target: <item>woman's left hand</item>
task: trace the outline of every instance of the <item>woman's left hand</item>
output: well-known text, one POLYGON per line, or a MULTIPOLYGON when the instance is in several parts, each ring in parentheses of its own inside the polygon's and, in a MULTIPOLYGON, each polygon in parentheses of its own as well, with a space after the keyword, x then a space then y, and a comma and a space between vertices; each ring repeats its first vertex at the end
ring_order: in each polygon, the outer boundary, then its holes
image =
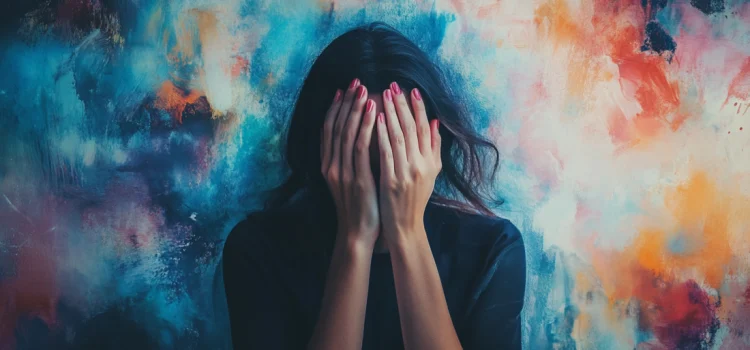
POLYGON ((440 152, 441 140, 439 133, 439 121, 435 119, 429 123, 425 110, 424 103, 419 92, 416 88, 411 91, 411 103, 415 116, 410 110, 404 93, 395 82, 383 94, 383 104, 385 112, 378 115, 377 125, 380 154, 380 175, 379 204, 381 216, 382 233, 386 242, 390 246, 403 242, 424 231, 424 214, 427 203, 433 191, 436 178, 442 168, 440 152))

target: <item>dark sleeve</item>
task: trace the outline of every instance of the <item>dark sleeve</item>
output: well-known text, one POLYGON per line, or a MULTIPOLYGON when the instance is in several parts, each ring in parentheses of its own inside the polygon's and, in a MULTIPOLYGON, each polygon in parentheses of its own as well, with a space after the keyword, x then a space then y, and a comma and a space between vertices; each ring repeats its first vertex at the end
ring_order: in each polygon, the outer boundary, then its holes
POLYGON ((500 235, 490 252, 487 266, 471 312, 468 319, 467 332, 464 343, 464 349, 470 350, 481 349, 521 349, 521 312, 524 300, 526 275, 526 268, 525 249, 520 233, 510 222, 506 221, 498 227, 505 233, 500 235))
POLYGON ((246 220, 236 226, 229 235, 224 246, 222 259, 224 283, 228 309, 233 349, 294 349, 304 347, 304 344, 293 344, 294 341, 300 341, 295 316, 289 304, 287 291, 282 288, 280 276, 272 270, 272 260, 267 258, 273 254, 260 240, 252 237, 260 232, 253 232, 253 228, 246 220))

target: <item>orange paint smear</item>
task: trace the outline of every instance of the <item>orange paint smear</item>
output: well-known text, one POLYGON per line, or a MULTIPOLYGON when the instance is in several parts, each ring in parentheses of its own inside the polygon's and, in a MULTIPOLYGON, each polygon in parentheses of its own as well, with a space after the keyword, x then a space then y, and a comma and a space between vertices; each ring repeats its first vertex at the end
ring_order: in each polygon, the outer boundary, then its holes
POLYGON ((154 102, 155 107, 168 111, 178 123, 182 124, 182 114, 188 104, 194 104, 203 94, 201 91, 194 90, 186 94, 185 91, 177 87, 170 81, 165 81, 157 92, 156 100, 154 102))
MULTIPOLYGON (((737 252, 745 247, 734 243, 744 239, 742 232, 747 220, 741 213, 750 213, 750 199, 720 191, 705 173, 696 171, 686 183, 667 191, 664 197, 665 204, 675 220, 660 226, 642 229, 632 244, 621 251, 600 249, 596 247, 593 238, 587 243, 587 249, 591 253, 593 266, 605 293, 612 304, 622 301, 638 300, 641 310, 639 319, 644 327, 652 329, 657 335, 661 332, 660 340, 667 346, 673 339, 674 326, 680 331, 688 333, 711 326, 716 312, 712 305, 716 300, 701 289, 701 283, 719 291, 727 277, 733 273, 744 274, 748 267, 744 257, 750 252, 737 252), (696 295, 700 296, 701 302, 696 302, 696 295)), ((612 319, 613 325, 619 321, 612 319)))
POLYGON ((680 104, 678 83, 668 77, 669 64, 665 58, 650 52, 642 52, 641 47, 644 37, 646 13, 639 0, 631 0, 614 2, 606 0, 595 1, 593 15, 590 20, 577 19, 564 0, 549 0, 538 7, 535 12, 534 20, 538 32, 551 39, 556 49, 562 45, 571 46, 574 50, 570 56, 562 58, 569 60, 567 92, 575 98, 586 97, 589 89, 596 85, 596 81, 606 81, 613 78, 604 72, 597 57, 608 57, 618 66, 619 78, 623 91, 627 97, 636 100, 641 107, 642 111, 630 119, 624 119, 617 116, 610 120, 610 133, 615 141, 627 146, 637 144, 657 136, 664 130, 677 131, 690 115, 677 112, 680 104), (625 128, 620 131, 613 128, 625 128))
POLYGON ((567 44, 574 43, 586 37, 582 34, 584 34, 570 14, 568 7, 567 2, 562 0, 551 0, 541 5, 535 10, 534 17, 534 22, 539 32, 547 35, 554 41, 556 49, 561 44, 567 44))

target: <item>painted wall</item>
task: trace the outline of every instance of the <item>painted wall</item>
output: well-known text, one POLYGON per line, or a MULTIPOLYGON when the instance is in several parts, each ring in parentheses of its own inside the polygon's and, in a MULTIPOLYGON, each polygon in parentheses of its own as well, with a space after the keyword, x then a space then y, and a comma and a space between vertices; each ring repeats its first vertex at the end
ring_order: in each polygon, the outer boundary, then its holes
POLYGON ((57 0, 15 2, 3 10, 0 67, 0 275, 0 349, 65 348, 94 333, 125 348, 218 348, 226 326, 215 274, 225 236, 246 211, 258 206, 257 191, 281 179, 279 137, 299 86, 314 57, 331 40, 354 25, 381 19, 406 33, 456 78, 457 88, 466 89, 478 128, 498 144, 503 158, 497 185, 506 202, 497 212, 513 220, 524 233, 529 261, 528 297, 524 313, 524 344, 529 349, 750 348, 750 71, 750 3, 736 0, 682 0, 384 1, 57 0))

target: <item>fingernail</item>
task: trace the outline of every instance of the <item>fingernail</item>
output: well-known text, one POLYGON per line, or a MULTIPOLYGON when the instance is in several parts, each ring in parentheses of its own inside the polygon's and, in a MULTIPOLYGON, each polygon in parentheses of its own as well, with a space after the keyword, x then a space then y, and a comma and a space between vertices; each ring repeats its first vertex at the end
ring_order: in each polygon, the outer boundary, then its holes
POLYGON ((384 94, 386 101, 391 102, 392 100, 392 94, 390 89, 387 89, 384 94))
POLYGON ((338 102, 340 100, 341 96, 341 90, 339 89, 337 89, 334 99, 334 102, 338 102))
POLYGON ((392 82, 390 86, 393 93, 397 95, 401 94, 401 90, 397 83, 396 82, 392 82))
POLYGON ((421 101, 422 99, 421 95, 418 89, 416 87, 413 91, 414 96, 416 99, 421 101))
POLYGON ((360 79, 356 78, 350 83, 349 89, 351 89, 357 86, 358 84, 359 86, 359 80, 360 79))
POLYGON ((366 112, 371 112, 373 108, 374 104, 374 102, 373 100, 369 100, 367 101, 366 112))
POLYGON ((380 114, 379 112, 378 118, 378 122, 382 123, 384 120, 384 115, 382 111, 380 114))
POLYGON ((363 97, 365 93, 365 89, 366 90, 364 85, 359 85, 357 98, 359 99, 363 97))

